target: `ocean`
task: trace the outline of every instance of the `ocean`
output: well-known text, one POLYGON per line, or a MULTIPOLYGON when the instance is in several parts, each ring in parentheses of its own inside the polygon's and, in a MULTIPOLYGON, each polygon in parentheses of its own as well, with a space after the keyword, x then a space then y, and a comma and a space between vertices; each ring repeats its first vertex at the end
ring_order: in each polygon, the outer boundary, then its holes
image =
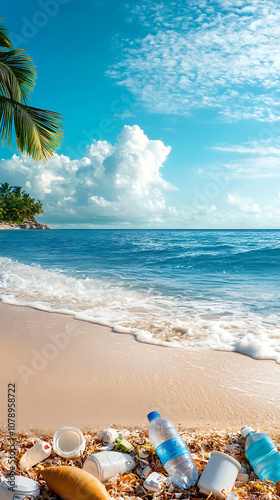
POLYGON ((26 305, 39 309, 73 315, 79 319, 110 326, 117 333, 133 335, 138 341, 170 347, 178 347, 187 351, 191 349, 213 349, 239 352, 258 359, 271 359, 280 364, 279 300, 280 296, 280 231, 274 230, 60 230, 47 231, 33 230, 0 230, 0 298, 3 303, 26 305))

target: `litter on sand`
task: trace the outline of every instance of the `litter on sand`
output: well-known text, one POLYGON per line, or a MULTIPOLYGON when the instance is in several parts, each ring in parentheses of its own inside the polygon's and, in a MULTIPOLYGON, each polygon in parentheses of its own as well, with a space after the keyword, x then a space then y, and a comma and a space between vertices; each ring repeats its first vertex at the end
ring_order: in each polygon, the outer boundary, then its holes
MULTIPOLYGON (((193 500, 211 500, 215 498, 211 492, 207 497, 201 493, 196 485, 184 490, 168 480, 167 474, 154 448, 151 444, 147 430, 137 429, 121 429, 117 428, 110 436, 124 436, 133 447, 128 453, 136 466, 129 472, 124 472, 109 479, 100 486, 96 483, 95 490, 99 496, 91 498, 109 498, 119 500, 123 499, 146 500, 157 498, 161 500, 186 499, 193 500), (153 489, 153 481, 159 477, 161 481, 155 481, 153 489), (150 489, 144 487, 144 482, 150 489)), ((276 486, 273 482, 258 479, 248 461, 245 453, 244 438, 238 432, 224 431, 215 431, 203 433, 187 430, 179 432, 181 437, 187 445, 200 477, 213 451, 217 451, 229 455, 242 465, 242 473, 237 478, 230 493, 225 498, 239 500, 245 499, 258 500, 275 500, 280 498, 279 482, 276 486), (243 477, 248 482, 242 481, 243 477)), ((46 479, 51 473, 43 471, 59 468, 64 471, 68 467, 70 476, 72 471, 78 469, 82 472, 76 472, 77 481, 85 478, 83 466, 87 458, 104 450, 104 444, 100 432, 87 431, 82 434, 85 440, 85 447, 80 456, 70 459, 61 457, 53 449, 51 454, 40 463, 25 471, 18 467, 16 474, 22 477, 29 478, 37 483, 40 493, 36 495, 39 500, 55 500, 59 498, 47 485, 46 479)), ((18 464, 25 452, 41 440, 47 443, 53 443, 53 435, 43 435, 39 436, 34 432, 18 432, 16 446, 17 452, 16 459, 18 464)), ((2 480, 1 487, 10 475, 8 432, 3 429, 0 433, 0 476, 2 480)), ((271 436, 278 449, 280 448, 280 439, 276 436, 271 436)), ((7 498, 0 494, 0 498, 7 498)), ((68 476, 63 471, 63 476, 68 476)), ((107 432, 106 441, 109 436, 107 432)))

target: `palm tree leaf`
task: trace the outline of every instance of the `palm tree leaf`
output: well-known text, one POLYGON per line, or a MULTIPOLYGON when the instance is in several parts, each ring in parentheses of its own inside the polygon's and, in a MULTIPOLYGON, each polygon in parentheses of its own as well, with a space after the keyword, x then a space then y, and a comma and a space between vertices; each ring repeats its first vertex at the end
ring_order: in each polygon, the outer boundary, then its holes
POLYGON ((30 156, 37 160, 45 160, 52 156, 60 144, 63 136, 62 131, 62 118, 60 114, 55 112, 45 110, 28 106, 4 96, 0 96, 0 132, 2 135, 2 143, 8 142, 9 146, 11 142, 13 119, 16 134, 18 150, 22 153, 26 152, 30 156))
POLYGON ((21 101, 21 96, 26 103, 30 94, 34 87, 36 78, 36 70, 32 60, 25 51, 20 49, 18 50, 5 51, 0 52, 0 91, 6 96, 16 101, 21 101))
POLYGON ((8 99, 3 96, 0 96, 0 131, 2 138, 2 145, 3 145, 7 142, 8 147, 12 146, 11 145, 12 138, 13 122, 13 108, 11 104, 8 99), (4 100, 7 99, 6 101, 4 100))
POLYGON ((4 25, 2 19, 4 18, 0 18, 0 48, 7 48, 12 49, 12 45, 10 39, 9 41, 8 31, 4 25))

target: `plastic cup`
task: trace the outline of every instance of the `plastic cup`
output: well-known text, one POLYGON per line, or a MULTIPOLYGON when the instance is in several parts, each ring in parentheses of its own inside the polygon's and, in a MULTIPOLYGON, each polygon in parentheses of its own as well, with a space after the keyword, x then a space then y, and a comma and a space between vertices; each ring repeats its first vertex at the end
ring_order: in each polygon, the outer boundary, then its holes
POLYGON ((238 474, 241 469, 240 463, 232 457, 224 453, 217 451, 213 451, 207 464, 198 482, 198 487, 200 492, 208 496, 211 492, 218 498, 223 500, 231 491, 238 474))
POLYGON ((88 472, 94 476, 102 482, 105 482, 109 479, 119 474, 130 472, 136 465, 135 461, 133 459, 130 455, 112 451, 104 451, 97 453, 93 454, 86 459, 83 466, 84 470, 88 472))
POLYGON ((3 480, 0 485, 0 500, 13 500, 17 495, 18 499, 23 498, 32 497, 37 498, 40 493, 39 487, 38 483, 24 476, 15 476, 15 482, 14 491, 9 490, 9 487, 11 487, 11 483, 6 479, 3 480))
POLYGON ((53 449, 59 456, 69 459, 79 457, 83 452, 86 444, 85 439, 83 435, 79 429, 75 427, 64 427, 55 433, 52 443, 53 449))

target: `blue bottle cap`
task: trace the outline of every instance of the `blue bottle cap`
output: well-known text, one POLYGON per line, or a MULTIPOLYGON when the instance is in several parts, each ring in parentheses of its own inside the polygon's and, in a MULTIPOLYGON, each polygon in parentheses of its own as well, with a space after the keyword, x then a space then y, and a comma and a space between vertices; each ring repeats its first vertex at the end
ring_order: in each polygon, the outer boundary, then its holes
POLYGON ((150 423, 153 419, 154 419, 161 416, 160 415, 157 411, 153 411, 151 412, 147 415, 147 417, 150 423))

